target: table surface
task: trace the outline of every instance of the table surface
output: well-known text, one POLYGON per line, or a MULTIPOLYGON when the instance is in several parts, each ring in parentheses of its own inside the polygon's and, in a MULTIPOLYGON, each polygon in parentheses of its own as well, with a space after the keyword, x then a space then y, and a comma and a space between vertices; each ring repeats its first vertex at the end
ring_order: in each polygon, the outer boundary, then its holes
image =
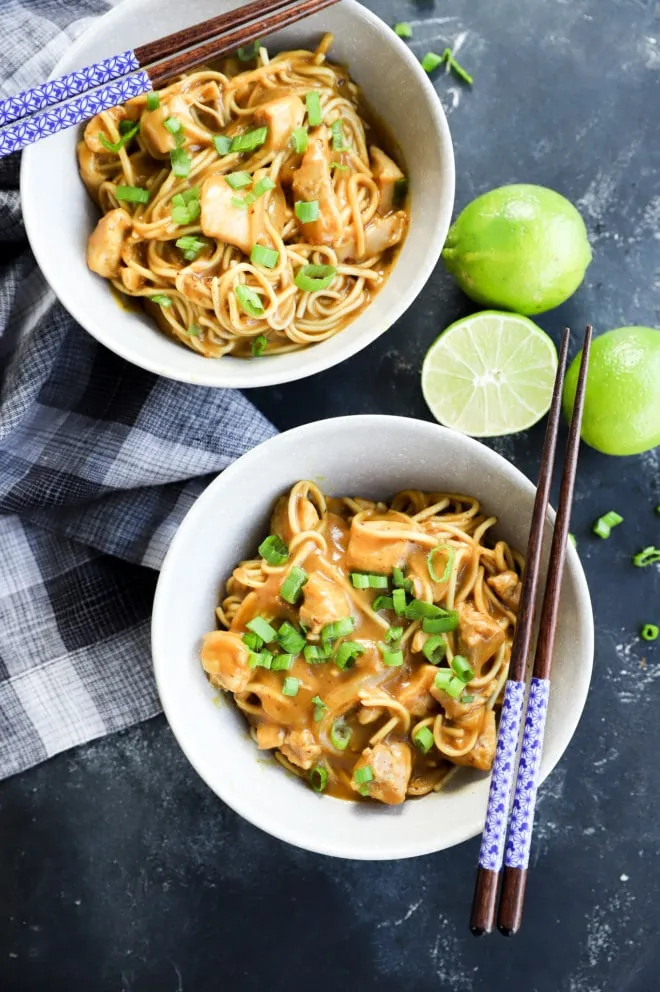
MULTIPOLYGON (((287 847, 243 822, 204 786, 182 755, 163 718, 62 755, 0 786, 0 988, 5 992, 201 992, 218 987, 237 990, 354 988, 426 992, 650 992, 658 987, 660 956, 654 874, 660 843, 660 764, 647 758, 660 743, 655 684, 660 674, 660 646, 639 641, 637 631, 646 621, 660 622, 660 571, 631 567, 631 553, 660 539, 660 520, 652 510, 660 501, 660 452, 619 460, 583 449, 572 525, 594 600, 596 632, 595 677, 582 721, 568 752, 541 791, 523 931, 515 940, 472 938, 466 930, 478 840, 438 855, 387 864, 340 862, 287 847), (591 521, 612 507, 627 518, 606 543, 590 534, 591 521)), ((660 325, 660 144, 660 5, 654 0, 373 0, 369 5, 388 21, 410 20, 415 54, 455 45, 475 81, 472 91, 441 73, 434 83, 449 117, 457 161, 457 208, 494 185, 529 181, 556 188, 579 205, 589 229, 595 255, 584 284, 570 303, 538 320, 556 340, 564 322, 580 330, 590 321, 598 332, 625 324, 660 325)), ((440 266, 408 313, 380 340, 340 368, 296 384, 251 394, 280 429, 329 415, 375 412, 428 418, 418 385, 422 355, 443 327, 469 311, 469 305, 440 266)), ((537 473, 542 427, 492 444, 531 477, 537 473)))

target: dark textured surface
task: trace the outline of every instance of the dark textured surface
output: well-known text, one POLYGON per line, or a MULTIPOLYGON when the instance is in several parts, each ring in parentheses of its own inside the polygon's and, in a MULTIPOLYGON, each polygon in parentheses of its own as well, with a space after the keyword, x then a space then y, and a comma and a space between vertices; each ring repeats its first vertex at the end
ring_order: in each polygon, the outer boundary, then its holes
MULTIPOLYGON (((512 942, 498 936, 477 942, 466 932, 477 840, 440 855, 391 864, 339 862, 286 847, 242 822, 206 789, 188 765, 162 719, 59 757, 0 786, 0 989, 4 992, 185 992, 356 988, 426 992, 652 992, 659 987, 660 949, 656 898, 660 830, 657 813, 660 789, 658 706, 660 646, 641 643, 636 632, 644 621, 660 622, 660 574, 630 566, 631 553, 660 539, 659 452, 619 461, 586 450, 582 454, 573 527, 594 597, 597 637, 594 681, 582 723, 566 756, 542 790, 523 932, 512 942), (592 519, 612 507, 627 517, 607 543, 590 536, 592 519)), ((653 0, 419 0, 371 0, 384 19, 413 21, 417 54, 460 41, 460 58, 476 79, 472 92, 440 74, 435 85, 448 111, 457 158, 457 207, 489 187, 512 181, 547 183, 579 203, 588 225, 596 255, 584 285, 566 306, 538 320, 556 339, 563 321, 579 329, 590 320, 598 332, 626 323, 660 325, 660 199, 658 123, 660 100, 660 5, 653 0)), ((345 366, 303 382, 253 395, 280 428, 327 416, 368 411, 427 417, 418 384, 422 354, 444 326, 469 310, 467 303, 440 268, 410 311, 388 334, 345 366)), ((532 477, 537 472, 541 427, 529 433, 493 445, 532 477)))

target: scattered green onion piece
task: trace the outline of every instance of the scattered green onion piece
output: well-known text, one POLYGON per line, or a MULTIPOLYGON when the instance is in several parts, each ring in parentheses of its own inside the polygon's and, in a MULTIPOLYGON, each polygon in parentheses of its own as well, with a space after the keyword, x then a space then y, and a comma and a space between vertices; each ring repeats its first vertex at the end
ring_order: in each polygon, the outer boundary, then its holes
POLYGON ((121 121, 119 126, 121 137, 116 143, 109 142, 102 132, 99 132, 98 137, 103 146, 110 152, 117 153, 136 135, 140 128, 140 121, 134 122, 121 121), (129 124, 129 126, 122 129, 122 125, 129 124))
POLYGON ((232 140, 231 138, 225 135, 217 135, 213 137, 213 143, 219 156, 223 157, 229 153, 231 148, 232 140))
MULTIPOLYGON (((296 217, 303 223, 308 223, 317 220, 319 216, 319 204, 317 200, 311 201, 296 201, 294 209, 296 217)), ((333 268, 329 266, 322 266, 322 268, 333 268)), ((309 267, 304 266, 300 271, 309 267)))
POLYGON ((444 57, 432 52, 427 52, 421 60, 421 67, 429 74, 439 67, 445 60, 444 57))
POLYGON ((350 167, 346 164, 335 161, 330 163, 331 169, 342 171, 348 171, 350 167))
POLYGON ((199 201, 200 197, 200 187, 195 186, 186 190, 181 194, 183 201, 185 205, 190 206, 193 201, 199 201))
POLYGON ((346 749, 352 735, 352 730, 346 723, 343 718, 339 718, 333 722, 329 735, 331 743, 336 750, 342 751, 346 749))
POLYGON ((346 147, 344 140, 343 125, 343 120, 340 118, 333 122, 330 129, 332 137, 332 146, 334 151, 344 151, 346 147))
POLYGON ((457 76, 470 85, 473 85, 473 78, 457 61, 453 56, 451 49, 446 48, 442 55, 442 60, 447 62, 449 67, 457 76))
POLYGON ((422 600, 414 599, 407 605, 406 612, 407 619, 415 620, 425 618, 435 618, 445 615, 445 611, 440 607, 422 600))
POLYGON ((317 292, 326 289, 332 282, 336 275, 337 271, 336 267, 328 265, 323 265, 307 264, 299 269, 294 278, 294 283, 296 287, 304 292, 317 292))
POLYGON ((175 246, 181 250, 185 259, 189 261, 195 260, 199 253, 208 246, 207 242, 195 236, 189 235, 177 239, 175 246))
POLYGON ((427 554, 427 569, 432 580, 436 583, 442 583, 447 582, 451 575, 456 553, 455 549, 446 544, 439 544, 427 554), (444 570, 441 576, 438 576, 433 563, 433 557, 438 551, 443 551, 447 553, 447 559, 444 570))
POLYGON ((474 702, 475 696, 472 694, 466 694, 459 697, 459 702, 466 705, 474 702))
POLYGON ((413 34, 412 27, 410 23, 404 22, 399 22, 394 25, 393 29, 395 33, 399 37, 403 39, 407 39, 411 38, 413 34))
POLYGON ((245 152, 254 150, 262 145, 267 140, 268 128, 264 126, 236 136, 232 139, 230 149, 233 152, 245 152))
POLYGON ((290 653, 284 653, 279 655, 274 656, 271 667, 272 670, 288 670, 292 667, 294 660, 294 654, 290 653))
POLYGON ((474 677, 474 671, 465 657, 461 655, 455 655, 451 662, 451 668, 455 675, 464 683, 470 682, 474 677))
POLYGON ((323 718, 328 709, 327 705, 326 705, 319 695, 315 695, 311 701, 314 706, 314 714, 313 716, 314 722, 320 722, 323 718))
POLYGON ((292 605, 298 601, 303 587, 308 582, 308 575, 300 566, 294 566, 291 570, 282 584, 280 591, 281 598, 292 605))
POLYGON ((428 754, 434 743, 433 733, 425 726, 418 729, 413 736, 413 743, 422 754, 428 754))
POLYGON ((258 652, 263 648, 264 644, 263 639, 253 632, 249 631, 242 636, 243 641, 252 652, 258 652))
POLYGON ((358 790, 361 795, 365 796, 369 796, 369 784, 374 778, 373 770, 370 765, 366 765, 354 770, 353 779, 356 784, 361 787, 358 790))
POLYGON ((377 612, 383 609, 393 610, 393 601, 392 596, 379 595, 373 600, 372 609, 377 612))
POLYGON ((573 534, 569 532, 568 537, 569 541, 572 543, 573 547, 577 549, 577 541, 574 534, 573 534))
POLYGON ((352 668, 355 664, 358 657, 366 651, 365 647, 355 642, 345 641, 338 647, 333 660, 339 669, 344 670, 352 668))
POLYGON ((405 202, 408 192, 408 185, 409 187, 408 179, 404 177, 395 181, 393 192, 393 206, 397 208, 402 207, 405 202))
POLYGON ((396 648, 392 649, 381 643, 379 646, 383 657, 384 664, 389 667, 399 667, 403 665, 404 659, 402 650, 396 648))
POLYGON ((654 546, 648 546, 635 555, 632 560, 634 565, 637 567, 643 567, 660 562, 660 549, 658 549, 654 546))
POLYGON ((254 186, 251 192, 246 197, 246 201, 250 205, 271 189, 275 188, 275 184, 273 180, 266 176, 259 180, 254 186))
POLYGON ((180 120, 174 116, 170 116, 163 122, 163 126, 175 137, 183 130, 183 126, 180 120))
POLYGON ((133 136, 139 130, 140 126, 139 120, 137 121, 127 119, 119 121, 118 127, 120 135, 124 136, 128 135, 133 136))
POLYGON ((325 647, 319 647, 318 645, 308 644, 303 649, 304 657, 308 664, 322 664, 328 661, 331 655, 330 650, 325 647))
POLYGON ((246 198, 232 197, 231 200, 231 204, 238 209, 247 210, 249 205, 247 202, 246 198))
POLYGON ((254 290, 247 286, 243 285, 236 285, 234 290, 237 300, 240 306, 250 317, 257 318, 263 315, 264 311, 264 307, 260 296, 254 290))
POLYGON ((386 637, 386 641, 389 643, 396 643, 401 640, 401 638, 403 635, 403 627, 399 626, 391 626, 387 632, 386 637))
POLYGON ((236 190, 252 184, 252 176, 246 171, 239 171, 237 172, 233 172, 225 175, 225 180, 231 188, 236 190))
POLYGON ((150 301, 159 305, 163 307, 169 307, 173 304, 170 296, 163 294, 155 294, 148 297, 150 301))
POLYGON ((265 353, 268 343, 266 336, 261 334, 252 340, 251 345, 251 352, 254 357, 260 357, 265 353))
POLYGON ((306 94, 305 99, 307 110, 309 125, 313 127, 319 126, 322 122, 322 115, 320 103, 320 97, 319 93, 315 91, 311 91, 306 94))
POLYGON ((610 538, 611 528, 616 526, 623 522, 623 518, 615 511, 610 511, 605 514, 596 520, 593 526, 593 532, 598 536, 604 539, 610 538))
POLYGON ((284 651, 296 655, 300 653, 305 646, 305 638, 290 622, 284 621, 280 626, 277 637, 280 645, 284 651))
POLYGON ((655 508, 655 512, 658 514, 660 514, 660 504, 657 504, 655 508))
POLYGON ((279 251, 259 244, 254 244, 251 252, 250 259, 253 264, 263 266, 272 269, 277 265, 280 255, 279 251))
POLYGON ((450 669, 442 669, 436 673, 434 683, 436 688, 447 693, 452 698, 457 699, 461 694, 465 684, 458 678, 453 675, 450 669))
POLYGON ((193 337, 197 337, 201 336, 202 332, 202 327, 197 324, 192 324, 187 328, 186 333, 193 337))
POLYGON ((282 686, 282 694, 291 697, 295 697, 299 690, 300 680, 294 677, 288 676, 284 679, 282 686))
POLYGON ((422 651, 427 660, 434 665, 439 665, 445 657, 446 649, 446 642, 445 638, 439 635, 433 635, 427 639, 422 648, 422 651))
POLYGON ((303 153, 307 150, 308 144, 308 132, 306 127, 298 127, 293 130, 291 137, 291 143, 295 152, 299 154, 303 153))
POLYGON ((259 40, 255 40, 255 41, 245 46, 238 47, 236 54, 239 60, 243 62, 253 61, 257 57, 261 44, 259 40))
POLYGON ((404 572, 402 568, 395 566, 392 571, 392 585, 396 588, 404 588, 405 581, 406 581, 404 572))
POLYGON ((271 643, 277 640, 277 631, 263 617, 257 616, 246 624, 247 628, 258 635, 267 644, 271 643))
POLYGON ((404 615, 406 611, 406 593, 404 588, 394 588, 392 595, 393 608, 397 615, 404 615))
POLYGON ((365 573, 350 573, 350 579, 354 588, 359 589, 367 589, 369 586, 369 576, 365 573))
POLYGON ((321 765, 314 765, 310 771, 309 776, 312 789, 317 792, 320 793, 324 792, 327 786, 328 776, 326 768, 321 765))
POLYGON ((272 665, 273 657, 272 653, 268 651, 262 651, 258 653, 251 653, 248 661, 249 667, 253 668, 258 667, 262 667, 268 669, 270 669, 272 665))
POLYGON ((660 628, 656 625, 646 623, 641 630, 641 637, 646 641, 653 641, 657 639, 660 633, 660 628))
POLYGON ((185 178, 190 174, 191 161, 190 157, 183 148, 177 148, 170 151, 170 156, 172 171, 173 175, 178 178, 185 178))
POLYGON ((153 111, 160 108, 160 97, 159 93, 155 91, 152 91, 147 94, 146 102, 146 106, 149 111, 153 111))
POLYGON ((117 200, 126 202, 143 203, 149 202, 150 196, 150 192, 144 188, 126 185, 118 185, 115 190, 115 196, 117 200))
POLYGON ((289 556, 289 552, 286 545, 279 535, 275 534, 271 534, 258 546, 258 553, 269 565, 278 566, 286 562, 289 556))
POLYGON ((422 630, 426 633, 444 633, 455 629, 458 625, 458 615, 457 611, 447 611, 444 615, 437 617, 425 617, 422 621, 422 630))
POLYGON ((321 639, 324 644, 338 639, 351 633, 355 626, 355 619, 351 616, 324 625, 321 631, 321 639))

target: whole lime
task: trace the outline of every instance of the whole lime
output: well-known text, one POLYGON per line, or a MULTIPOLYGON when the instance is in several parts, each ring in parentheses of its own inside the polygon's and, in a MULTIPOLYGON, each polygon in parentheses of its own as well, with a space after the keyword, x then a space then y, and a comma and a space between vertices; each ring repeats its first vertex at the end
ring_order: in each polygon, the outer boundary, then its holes
POLYGON ((461 289, 473 300, 490 308, 509 310, 526 315, 537 314, 558 306, 572 295, 581 283, 591 259, 591 251, 584 222, 576 208, 561 194, 541 186, 521 184, 498 187, 478 197, 465 207, 450 229, 442 255, 447 269, 456 279, 461 289))
MULTIPOLYGON (((660 330, 644 327, 632 326, 611 330, 596 338, 592 343, 589 361, 583 421, 581 435, 584 441, 601 452, 612 455, 629 455, 641 453, 660 444, 660 330)), ((581 356, 581 352, 571 364, 566 376, 563 397, 565 417, 570 418, 574 402, 581 356)))

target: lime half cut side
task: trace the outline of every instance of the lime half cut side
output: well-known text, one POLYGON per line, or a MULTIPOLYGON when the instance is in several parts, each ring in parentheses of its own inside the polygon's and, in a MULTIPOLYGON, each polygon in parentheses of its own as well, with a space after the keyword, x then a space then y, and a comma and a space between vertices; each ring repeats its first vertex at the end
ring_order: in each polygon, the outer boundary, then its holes
POLYGON ((433 415, 441 424, 474 437, 492 437, 514 433, 527 429, 540 420, 550 407, 557 366, 557 352, 552 340, 528 318, 507 312, 484 311, 462 319, 449 326, 432 345, 426 355, 422 371, 422 388, 424 397, 433 415))

